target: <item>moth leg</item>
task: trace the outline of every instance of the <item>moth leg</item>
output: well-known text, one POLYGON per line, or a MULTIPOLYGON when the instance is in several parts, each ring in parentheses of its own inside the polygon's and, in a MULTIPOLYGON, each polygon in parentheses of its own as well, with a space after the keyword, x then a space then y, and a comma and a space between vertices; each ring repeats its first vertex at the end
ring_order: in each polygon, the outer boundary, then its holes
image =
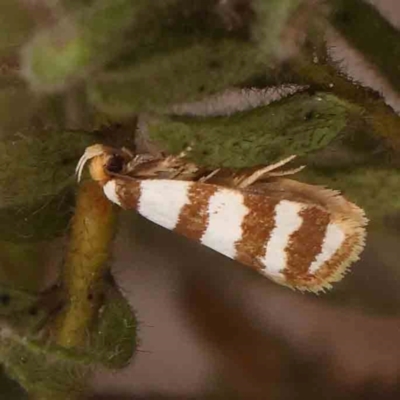
POLYGON ((132 159, 136 156, 135 155, 132 151, 125 147, 122 147, 121 149, 121 153, 125 155, 130 159, 132 159))
POLYGON ((299 167, 284 171, 276 172, 271 172, 267 174, 267 176, 274 177, 278 177, 287 176, 295 174, 299 172, 305 168, 304 164, 303 166, 299 166, 299 167))
POLYGON ((275 163, 267 166, 260 169, 263 173, 264 174, 271 172, 289 163, 297 157, 297 155, 291 155, 286 158, 275 163))
POLYGON ((221 171, 221 168, 219 168, 212 171, 212 172, 207 175, 200 178, 199 181, 200 183, 204 183, 208 181, 217 174, 221 171))
POLYGON ((179 156, 169 156, 161 158, 151 156, 146 154, 139 157, 140 158, 135 157, 135 159, 130 165, 130 175, 141 178, 173 179, 179 179, 183 180, 194 179, 198 175, 199 167, 192 163, 185 161, 179 156))
POLYGON ((255 183, 256 181, 264 179, 268 177, 280 177, 294 174, 302 170, 306 166, 300 166, 300 167, 284 171, 275 171, 279 168, 295 159, 297 155, 292 155, 278 162, 259 169, 254 172, 250 175, 242 177, 240 176, 236 179, 235 183, 237 187, 242 189, 247 187, 255 183))
MULTIPOLYGON (((150 154, 139 154, 135 156, 132 155, 131 160, 127 165, 127 174, 134 173, 136 169, 152 162, 160 160, 160 158, 156 156, 154 156, 150 154)), ((128 151, 127 152, 129 154, 133 154, 128 151)))
POLYGON ((192 149, 189 145, 188 147, 179 153, 176 157, 176 158, 181 159, 185 159, 192 150, 192 149))

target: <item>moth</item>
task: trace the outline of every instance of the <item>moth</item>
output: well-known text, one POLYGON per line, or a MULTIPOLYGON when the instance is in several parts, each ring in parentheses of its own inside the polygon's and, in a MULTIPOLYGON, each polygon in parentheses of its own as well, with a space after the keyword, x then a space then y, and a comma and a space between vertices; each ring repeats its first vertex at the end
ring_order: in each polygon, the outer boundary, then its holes
POLYGON ((102 186, 105 196, 112 202, 125 209, 133 209, 146 218, 165 228, 183 235, 204 245, 259 272, 279 284, 303 291, 316 292, 331 288, 332 283, 341 279, 352 262, 357 260, 365 244, 367 219, 363 210, 336 191, 300 182, 284 177, 298 172, 302 167, 286 171, 277 171, 281 167, 292 160, 293 156, 270 166, 226 173, 220 170, 204 171, 193 163, 188 162, 181 156, 157 159, 144 155, 134 155, 124 149, 119 150, 100 145, 94 145, 86 149, 77 166, 76 172, 79 180, 86 163, 89 163, 90 176, 102 186))

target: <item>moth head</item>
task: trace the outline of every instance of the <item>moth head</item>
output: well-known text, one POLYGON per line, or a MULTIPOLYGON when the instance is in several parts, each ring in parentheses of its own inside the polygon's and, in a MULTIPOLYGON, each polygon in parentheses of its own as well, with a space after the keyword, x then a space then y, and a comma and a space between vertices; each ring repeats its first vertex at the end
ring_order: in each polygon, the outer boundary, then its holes
POLYGON ((84 167, 89 162, 89 171, 92 179, 104 185, 115 175, 122 175, 126 173, 127 164, 131 160, 132 156, 126 149, 119 150, 98 144, 86 148, 85 152, 78 162, 76 169, 77 180, 80 181, 84 167))

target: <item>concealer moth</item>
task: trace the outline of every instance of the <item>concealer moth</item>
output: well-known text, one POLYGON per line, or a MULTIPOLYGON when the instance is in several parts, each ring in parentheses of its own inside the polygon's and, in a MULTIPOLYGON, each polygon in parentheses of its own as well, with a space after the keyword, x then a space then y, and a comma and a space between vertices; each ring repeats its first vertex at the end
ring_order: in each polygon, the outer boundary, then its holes
POLYGON ((125 209, 133 209, 149 220, 165 228, 183 235, 251 268, 279 284, 303 291, 316 292, 331 288, 332 283, 341 280, 351 264, 358 259, 365 245, 367 219, 363 210, 336 191, 295 181, 284 177, 295 173, 302 168, 281 172, 275 171, 294 158, 293 156, 274 165, 234 173, 229 179, 220 178, 221 170, 205 174, 198 166, 185 161, 182 156, 156 159, 144 155, 136 156, 123 149, 119 150, 97 144, 86 149, 77 166, 78 180, 87 162, 91 177, 102 186, 105 196, 112 202, 125 209))

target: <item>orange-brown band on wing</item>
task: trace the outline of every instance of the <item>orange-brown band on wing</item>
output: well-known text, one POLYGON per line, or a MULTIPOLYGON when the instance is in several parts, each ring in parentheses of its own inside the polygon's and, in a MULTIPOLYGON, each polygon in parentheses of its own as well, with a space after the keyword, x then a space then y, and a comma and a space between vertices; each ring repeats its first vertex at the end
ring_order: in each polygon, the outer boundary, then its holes
POLYGON ((313 275, 308 272, 311 264, 322 250, 322 246, 326 232, 330 219, 329 213, 316 206, 306 206, 299 214, 302 219, 302 223, 299 229, 292 234, 286 249, 287 259, 286 267, 283 272, 289 284, 295 286, 298 283, 313 279, 313 275))
POLYGON ((245 206, 251 211, 244 217, 242 224, 242 237, 236 244, 236 260, 242 263, 257 269, 261 268, 260 262, 257 260, 265 255, 265 246, 269 239, 271 233, 275 226, 275 222, 274 218, 276 206, 280 199, 273 199, 265 196, 255 195, 248 193, 243 193, 245 206))
POLYGON ((134 179, 115 179, 116 185, 116 194, 121 205, 125 209, 137 209, 139 202, 141 194, 141 181, 134 179))
POLYGON ((174 230, 175 231, 193 240, 200 240, 207 227, 208 221, 208 213, 209 199, 218 189, 218 187, 213 185, 202 185, 193 185, 190 189, 188 195, 188 202, 182 209, 179 216, 178 222, 174 230))

